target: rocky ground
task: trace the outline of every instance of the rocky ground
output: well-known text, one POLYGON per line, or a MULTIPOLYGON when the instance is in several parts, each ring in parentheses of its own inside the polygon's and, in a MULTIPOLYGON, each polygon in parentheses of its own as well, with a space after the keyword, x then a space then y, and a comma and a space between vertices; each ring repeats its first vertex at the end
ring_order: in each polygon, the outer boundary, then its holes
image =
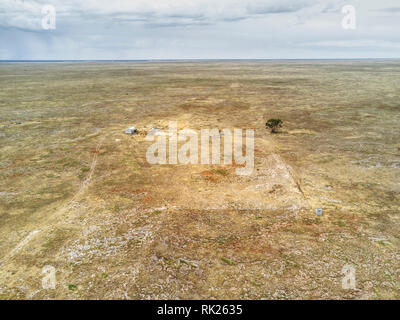
POLYGON ((81 64, 0 64, 0 240, 0 297, 7 299, 391 299, 400 299, 399 275, 400 241, 399 206, 400 202, 399 87, 400 64, 396 61, 338 62, 147 63, 81 64), (150 143, 144 138, 151 128, 167 129, 170 121, 177 121, 179 129, 255 129, 255 169, 250 176, 236 176, 237 163, 226 165, 150 165, 145 158, 150 143), (281 118, 285 123, 280 134, 272 134, 264 127, 268 118, 281 118), (42 281, 46 274, 45 266, 53 266, 56 277, 55 289, 43 288, 42 281), (347 268, 355 269, 355 288, 345 289, 342 284, 347 268), (140 131, 137 135, 126 135, 123 130, 133 125, 140 131), (322 208, 322 216, 315 215, 316 208, 322 208))

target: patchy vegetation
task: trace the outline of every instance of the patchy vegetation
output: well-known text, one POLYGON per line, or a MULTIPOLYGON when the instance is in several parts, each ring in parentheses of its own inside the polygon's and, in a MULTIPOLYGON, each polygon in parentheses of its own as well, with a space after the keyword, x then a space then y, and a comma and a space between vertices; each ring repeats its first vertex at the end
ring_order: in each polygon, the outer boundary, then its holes
POLYGON ((278 119, 269 119, 266 123, 266 127, 271 129, 271 133, 277 133, 279 129, 283 126, 283 124, 282 120, 278 119))
POLYGON ((398 61, 382 61, 245 62, 151 63, 0 64, 0 299, 367 299, 399 299, 400 217, 398 142, 400 138, 400 124, 398 81, 400 66, 398 61), (144 157, 148 146, 144 133, 154 128, 166 129, 170 119, 178 121, 179 129, 226 128, 255 128, 255 170, 251 176, 237 177, 234 171, 240 164, 214 166, 196 165, 151 166, 144 157), (270 136, 261 120, 277 113, 285 122, 285 134, 270 136), (341 286, 343 265, 352 264, 356 270, 356 290, 344 290, 341 286), (42 289, 42 267, 50 265, 56 269, 56 290, 42 289), (134 123, 139 134, 129 135, 123 131, 134 123), (323 215, 317 218, 314 208, 323 208, 323 215))

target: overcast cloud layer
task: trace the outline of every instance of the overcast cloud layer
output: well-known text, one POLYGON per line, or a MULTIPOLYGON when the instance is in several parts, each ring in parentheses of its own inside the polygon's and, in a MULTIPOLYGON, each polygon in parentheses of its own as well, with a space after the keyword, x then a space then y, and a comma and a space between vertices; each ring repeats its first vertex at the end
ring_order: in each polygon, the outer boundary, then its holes
POLYGON ((0 0, 0 60, 99 59, 216 59, 231 58, 254 59, 321 58, 400 58, 400 0, 213 0, 43 0, 0 0), (56 30, 46 30, 42 28, 42 7, 47 4, 53 5, 56 10, 56 30), (355 30, 342 29, 343 5, 353 5, 356 9, 357 26, 355 30))

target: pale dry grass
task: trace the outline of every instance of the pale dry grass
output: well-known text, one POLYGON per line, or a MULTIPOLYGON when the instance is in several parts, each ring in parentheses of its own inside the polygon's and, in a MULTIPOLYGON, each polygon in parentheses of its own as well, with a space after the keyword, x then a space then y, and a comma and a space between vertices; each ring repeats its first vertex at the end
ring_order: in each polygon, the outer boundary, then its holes
POLYGON ((3 259, 0 272, 0 297, 16 299, 32 298, 95 299, 231 298, 240 299, 316 299, 399 298, 399 248, 400 244, 399 201, 399 76, 400 66, 397 61, 341 62, 288 62, 96 64, 0 64, 0 176, 0 255, 3 259), (235 166, 174 165, 150 166, 144 156, 149 143, 144 140, 144 134, 153 127, 167 128, 169 120, 177 120, 180 128, 255 128, 256 171, 248 179, 235 176, 235 166), (346 263, 356 266, 357 290, 346 291, 341 288, 341 270, 346 263), (43 265, 53 265, 57 271, 57 286, 55 290, 42 290, 41 284, 43 265), (264 127, 267 118, 282 118, 285 128, 281 134, 271 135, 264 127), (124 128, 134 125, 141 131, 137 136, 123 135, 124 128), (322 217, 315 217, 315 207, 324 209, 322 217), (40 230, 32 237, 28 236, 35 230, 40 230))

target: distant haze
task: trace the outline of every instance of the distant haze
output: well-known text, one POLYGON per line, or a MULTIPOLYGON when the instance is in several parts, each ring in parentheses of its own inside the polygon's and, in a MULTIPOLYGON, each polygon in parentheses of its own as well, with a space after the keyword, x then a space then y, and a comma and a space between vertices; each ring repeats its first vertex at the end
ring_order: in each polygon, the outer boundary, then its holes
POLYGON ((17 0, 0 0, 0 60, 64 60, 171 59, 258 59, 400 58, 400 0, 173 0, 17 0), (356 10, 356 29, 346 29, 342 27, 342 7, 351 4, 356 10), (52 5, 56 11, 56 27, 52 30, 44 29, 42 23, 44 5, 52 5))

